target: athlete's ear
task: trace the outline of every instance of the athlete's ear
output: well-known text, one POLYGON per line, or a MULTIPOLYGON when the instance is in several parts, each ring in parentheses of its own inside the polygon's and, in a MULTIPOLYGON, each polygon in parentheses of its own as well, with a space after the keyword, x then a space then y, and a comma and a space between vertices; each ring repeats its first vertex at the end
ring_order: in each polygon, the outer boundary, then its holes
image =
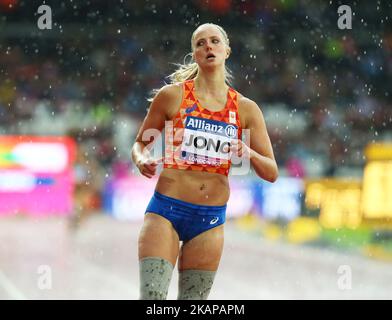
POLYGON ((231 49, 229 46, 226 50, 227 54, 226 55, 226 59, 229 58, 229 57, 231 53, 231 49))

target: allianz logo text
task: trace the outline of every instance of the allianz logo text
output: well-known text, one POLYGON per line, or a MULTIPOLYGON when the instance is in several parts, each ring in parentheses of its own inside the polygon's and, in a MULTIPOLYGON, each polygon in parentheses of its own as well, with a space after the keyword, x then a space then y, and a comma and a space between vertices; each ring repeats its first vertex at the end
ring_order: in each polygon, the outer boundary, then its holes
POLYGON ((186 120, 185 128, 193 130, 209 132, 210 133, 217 134, 231 138, 237 137, 237 127, 231 124, 228 124, 224 122, 208 119, 203 119, 195 117, 188 116, 186 120))

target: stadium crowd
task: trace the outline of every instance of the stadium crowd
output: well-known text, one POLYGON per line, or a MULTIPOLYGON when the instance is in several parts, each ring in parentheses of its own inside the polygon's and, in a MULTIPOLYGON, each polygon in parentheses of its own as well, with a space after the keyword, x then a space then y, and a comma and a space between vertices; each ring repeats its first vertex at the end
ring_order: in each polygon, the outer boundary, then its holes
POLYGON ((352 9, 354 13, 352 29, 340 30, 337 26, 337 6, 327 2, 301 1, 270 1, 258 5, 250 1, 193 1, 177 6, 171 1, 133 1, 116 8, 107 7, 103 1, 97 1, 93 8, 81 3, 72 17, 54 9, 54 30, 44 31, 12 28, 15 22, 27 22, 22 8, 17 8, 2 20, 3 30, 0 43, 0 134, 70 135, 77 140, 84 164, 94 162, 94 172, 85 168, 84 180, 94 180, 98 191, 104 178, 114 173, 114 169, 130 165, 130 147, 148 107, 147 99, 152 89, 162 86, 175 67, 172 63, 180 63, 190 50, 190 37, 195 27, 200 23, 209 21, 220 24, 226 29, 231 40, 232 54, 228 62, 234 76, 233 87, 259 104, 263 111, 282 175, 303 177, 361 175, 365 159, 362 151, 369 142, 392 139, 392 108, 390 88, 392 69, 392 32, 387 11, 391 12, 391 3, 379 1, 365 5, 356 4, 352 9))

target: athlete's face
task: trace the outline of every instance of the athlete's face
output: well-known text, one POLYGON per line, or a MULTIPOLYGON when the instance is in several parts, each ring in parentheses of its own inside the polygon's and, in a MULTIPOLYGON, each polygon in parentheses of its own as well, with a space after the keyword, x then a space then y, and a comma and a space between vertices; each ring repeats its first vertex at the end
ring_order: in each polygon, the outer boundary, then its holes
POLYGON ((196 30, 193 39, 192 43, 193 49, 193 56, 195 61, 199 66, 204 67, 222 65, 229 56, 230 50, 225 41, 223 35, 217 27, 213 26, 202 26, 196 30))

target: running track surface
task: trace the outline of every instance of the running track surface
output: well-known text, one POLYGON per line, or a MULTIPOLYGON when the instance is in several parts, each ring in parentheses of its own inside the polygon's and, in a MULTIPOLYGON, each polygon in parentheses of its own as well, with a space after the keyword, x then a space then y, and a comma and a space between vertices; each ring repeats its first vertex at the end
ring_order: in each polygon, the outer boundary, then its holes
MULTIPOLYGON (((67 220, 63 218, 46 218, 36 219, 17 216, 0 218, 0 299, 138 299, 138 281, 137 238, 142 222, 127 222, 115 220, 107 215, 98 214, 89 218, 79 229, 72 231, 68 228, 67 220)), ((233 221, 227 221, 225 229, 225 244, 224 251, 213 289, 209 298, 221 300, 301 299, 392 299, 392 269, 390 263, 373 260, 358 255, 305 246, 299 246, 282 243, 270 242, 258 236, 239 230, 233 221), (351 289, 342 290, 337 283, 342 283, 342 274, 338 272, 339 267, 351 269, 351 289)), ((178 274, 175 269, 169 290, 168 299, 176 299, 178 274)))

